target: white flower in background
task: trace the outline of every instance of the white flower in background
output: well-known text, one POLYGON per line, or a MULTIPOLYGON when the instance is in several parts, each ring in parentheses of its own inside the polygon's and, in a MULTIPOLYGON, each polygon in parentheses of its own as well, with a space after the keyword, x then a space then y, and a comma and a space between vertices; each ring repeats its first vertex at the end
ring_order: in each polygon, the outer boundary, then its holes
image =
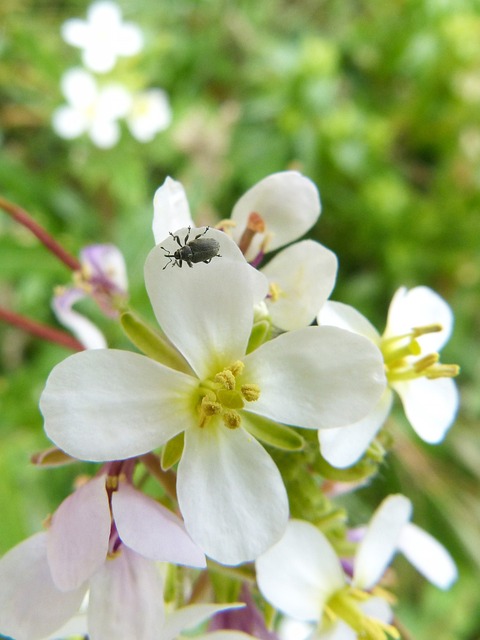
POLYGON ((172 118, 172 113, 168 96, 164 90, 155 88, 139 92, 134 94, 130 110, 126 117, 127 124, 131 133, 138 141, 146 143, 152 140, 157 134, 165 129, 170 125, 172 118))
POLYGON ((81 272, 74 274, 75 285, 70 287, 57 287, 52 303, 52 308, 59 322, 69 329, 80 342, 88 349, 105 348, 107 344, 105 338, 99 329, 88 319, 79 313, 73 310, 73 305, 80 300, 89 297, 95 300, 104 314, 111 317, 117 317, 119 308, 126 302, 128 286, 125 261, 119 249, 113 245, 104 244, 86 246, 80 253, 81 272))
MULTIPOLYGON (((263 256, 265 251, 272 250, 296 239, 304 233, 315 223, 320 213, 320 202, 317 189, 309 179, 294 171, 273 174, 259 182, 240 199, 233 209, 232 220, 237 224, 233 227, 232 235, 242 250, 255 261, 263 256)), ((287 247, 276 256, 261 270, 268 278, 270 285, 266 303, 273 324, 284 331, 302 328, 311 324, 320 308, 330 295, 336 281, 337 261, 335 254, 311 239, 287 247)), ((168 177, 155 193, 153 228, 156 243, 160 242, 170 231, 193 224, 187 198, 182 184, 168 177)))
POLYGON ((102 73, 110 71, 114 66, 118 57, 128 57, 137 54, 143 47, 143 33, 137 25, 122 21, 122 16, 120 8, 116 3, 105 0, 93 3, 87 10, 87 21, 76 18, 67 20, 62 26, 61 30, 62 36, 67 43, 82 49, 82 59, 86 67, 95 72, 102 73))
MULTIPOLYGON (((294 620, 312 624, 312 637, 324 640, 328 638, 347 640, 363 637, 369 640, 380 640, 390 635, 399 639, 399 633, 390 625, 392 614, 388 603, 375 588, 398 549, 403 551, 418 570, 440 588, 449 588, 457 576, 456 568, 448 552, 428 534, 409 522, 412 509, 410 501, 402 495, 392 495, 385 499, 374 514, 359 543, 353 564, 353 576, 347 576, 337 555, 327 538, 312 524, 298 520, 290 520, 284 537, 256 561, 257 580, 261 593, 276 608, 294 620)), ((302 627, 301 632, 307 636, 306 630, 302 627)))
POLYGON ((68 104, 58 107, 54 112, 52 118, 52 126, 58 135, 66 139, 74 139, 86 133, 95 145, 101 148, 110 148, 118 142, 120 135, 119 119, 126 116, 131 108, 132 96, 124 86, 116 83, 110 83, 99 87, 94 77, 83 69, 75 68, 67 71, 62 78, 61 86, 68 104))
POLYGON ((453 315, 449 306, 441 297, 428 287, 421 286, 408 290, 404 286, 396 292, 390 305, 386 329, 381 337, 368 320, 352 307, 338 302, 327 302, 322 308, 317 318, 319 325, 328 325, 340 327, 367 337, 379 347, 383 355, 389 385, 381 399, 370 415, 358 422, 340 430, 319 433, 322 454, 331 465, 344 468, 350 466, 360 459, 390 413, 394 390, 400 396, 406 416, 416 433, 427 443, 437 443, 442 440, 456 417, 459 401, 457 388, 452 378, 458 374, 458 366, 440 364, 438 353, 450 337, 453 326, 453 315))
MULTIPOLYGON (((207 555, 226 564, 236 564, 254 559, 282 535, 288 518, 288 502, 281 475, 269 455, 253 436, 267 423, 274 432, 277 422, 312 429, 335 427, 359 419, 376 403, 385 386, 382 360, 377 348, 362 337, 333 327, 309 327, 279 336, 246 354, 253 323, 253 306, 266 296, 267 279, 246 263, 238 247, 225 233, 212 229, 209 235, 219 241, 221 258, 208 264, 199 263, 192 268, 169 267, 163 248, 157 245, 150 253, 145 266, 146 287, 160 328, 179 352, 175 369, 136 353, 109 349, 86 351, 70 357, 53 369, 40 402, 47 435, 62 449, 77 458, 96 461, 131 458, 161 446, 179 434, 184 433, 184 450, 178 466, 177 483, 178 502, 188 533, 207 555)), ((170 253, 179 247, 171 236, 162 243, 170 253)), ((177 232, 183 238, 186 229, 177 232)))
POLYGON ((104 474, 89 481, 64 500, 53 516, 48 530, 33 536, 10 550, 0 561, 0 632, 12 636, 17 640, 39 640, 59 629, 75 616, 75 627, 81 622, 76 615, 88 591, 87 626, 91 640, 102 640, 106 638, 149 640, 158 636, 164 622, 163 587, 155 562, 165 561, 205 568, 205 556, 188 536, 180 519, 173 513, 128 483, 104 474))

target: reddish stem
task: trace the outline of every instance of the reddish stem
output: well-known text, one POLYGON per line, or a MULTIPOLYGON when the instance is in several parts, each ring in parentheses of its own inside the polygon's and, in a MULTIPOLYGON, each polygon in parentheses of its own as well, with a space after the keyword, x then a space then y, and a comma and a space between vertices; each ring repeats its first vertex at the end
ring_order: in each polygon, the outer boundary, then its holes
POLYGON ((43 244, 51 252, 65 264, 71 270, 76 271, 81 269, 81 265, 78 259, 70 254, 59 245, 49 233, 42 227, 24 210, 20 207, 0 197, 0 207, 14 219, 32 232, 43 244))
POLYGON ((59 344, 75 351, 80 351, 86 348, 76 339, 67 333, 37 322, 8 310, 0 307, 0 319, 33 335, 42 339, 59 344))

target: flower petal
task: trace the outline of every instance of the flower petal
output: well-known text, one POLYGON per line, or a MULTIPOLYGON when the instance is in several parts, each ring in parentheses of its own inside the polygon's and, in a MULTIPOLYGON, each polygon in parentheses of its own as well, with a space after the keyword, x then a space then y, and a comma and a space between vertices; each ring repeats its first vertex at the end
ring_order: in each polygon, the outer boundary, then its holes
POLYGON ((380 400, 371 412, 364 418, 352 424, 334 429, 325 429, 317 431, 322 455, 330 465, 339 468, 347 468, 356 463, 365 453, 373 439, 385 422, 390 412, 393 396, 391 391, 387 386, 380 400))
POLYGON ((107 555, 111 521, 109 504, 105 486, 105 474, 89 481, 64 500, 54 514, 48 534, 47 555, 52 577, 57 587, 63 591, 75 589, 88 579, 105 562, 107 555))
POLYGON ((365 417, 381 397, 386 385, 381 353, 370 341, 353 333, 332 327, 309 327, 284 334, 264 344, 244 359, 245 367, 244 377, 260 386, 260 398, 248 405, 248 410, 289 425, 315 429, 345 426, 365 417))
POLYGON ((353 584, 365 590, 371 589, 381 578, 397 550, 402 529, 410 519, 412 511, 411 501, 403 495, 397 494, 388 496, 376 510, 367 528, 365 535, 358 548, 355 558, 353 584))
POLYGON ((183 523, 177 516, 162 505, 125 482, 121 482, 117 491, 112 493, 112 509, 117 529, 121 539, 128 547, 145 557, 154 560, 204 568, 206 564, 205 557, 199 548, 195 545, 186 532, 183 523))
POLYGON ((294 244, 278 253, 262 270, 270 282, 279 288, 278 298, 266 299, 273 323, 278 327, 285 331, 297 329, 310 325, 315 318, 316 313, 330 295, 335 283, 337 268, 337 259, 335 254, 318 243, 311 240, 307 240, 294 244))
POLYGON ((421 286, 408 290, 404 287, 397 290, 391 302, 384 337, 400 335, 409 331, 413 328, 435 324, 439 324, 443 327, 442 331, 421 336, 418 340, 424 353, 439 351, 449 338, 453 327, 453 314, 449 306, 438 294, 428 287, 421 286))
MULTIPOLYGON (((254 212, 258 213, 266 223, 271 240, 268 246, 269 252, 295 240, 300 237, 314 225, 320 214, 321 208, 318 190, 312 181, 295 171, 286 171, 273 174, 260 181, 244 194, 235 205, 231 217, 236 224, 233 234, 234 238, 238 242, 246 226, 249 215, 254 212)), ((264 234, 257 234, 246 258, 257 255, 261 243, 264 238, 264 234)))
POLYGON ((68 621, 80 607, 86 591, 85 585, 68 592, 63 592, 57 589, 52 580, 47 560, 47 534, 43 532, 35 535, 22 542, 9 551, 0 561, 0 633, 11 636, 17 640, 39 640, 52 633, 68 621))
POLYGON ((451 378, 439 378, 435 379, 419 378, 408 382, 396 382, 391 385, 401 398, 405 413, 410 423, 418 435, 428 443, 435 444, 443 440, 448 430, 455 420, 459 404, 459 396, 457 386, 451 378))
POLYGON ((303 621, 321 621, 323 607, 329 596, 345 585, 345 577, 336 553, 324 535, 312 524, 298 520, 290 520, 283 538, 256 561, 257 582, 262 595, 277 609, 294 618, 303 621))
POLYGON ((203 429, 195 428, 186 430, 184 452, 178 468, 177 488, 179 505, 184 518, 187 531, 208 556, 224 564, 234 565, 255 559, 282 536, 288 517, 288 500, 280 473, 271 458, 259 443, 241 428, 231 430, 213 421, 203 429))
POLYGON ((86 296, 85 292, 79 289, 71 288, 67 288, 58 295, 55 295, 52 300, 52 308, 59 322, 64 326, 69 329, 85 348, 90 349, 101 349, 107 347, 107 343, 105 338, 99 329, 88 319, 81 314, 72 309, 73 304, 86 296))
POLYGON ((159 187, 155 193, 153 202, 154 210, 153 221, 152 225, 155 242, 156 245, 168 238, 169 232, 175 232, 176 230, 193 226, 193 222, 190 211, 188 200, 183 186, 180 182, 167 177, 161 187, 159 187))
POLYGON ((116 556, 106 563, 91 579, 88 615, 89 636, 90 640, 104 640, 111 638, 117 640, 158 640, 163 625, 164 609, 162 583, 155 564, 122 545, 116 556))
POLYGON ((438 541, 425 531, 412 523, 407 523, 402 530, 398 547, 413 566, 430 582, 439 588, 444 590, 449 589, 456 580, 458 576, 457 568, 452 558, 447 550, 438 541))
MULTIPOLYGON (((267 282, 265 277, 247 264, 235 244, 222 232, 211 229, 208 236, 218 240, 222 257, 207 264, 195 264, 193 269, 174 267, 164 271, 165 257, 161 246, 155 247, 148 256, 145 267, 145 281, 154 311, 161 328, 190 364, 200 378, 204 378, 215 373, 242 357, 245 353, 253 322, 253 306, 261 292, 263 298, 267 291, 267 282)), ((165 243, 166 248, 170 250, 175 246, 165 243)), ((198 230, 192 229, 192 238, 196 235, 198 230)), ((182 230, 180 236, 183 242, 184 235, 182 230)))
POLYGON ((167 615, 161 636, 161 640, 174 640, 180 635, 182 631, 187 630, 200 624, 219 612, 232 609, 242 608, 246 605, 242 603, 231 603, 227 604, 194 604, 180 608, 167 615))
POLYGON ((156 362, 138 354, 117 350, 91 350, 73 355, 56 366, 50 375, 40 401, 40 407, 45 420, 45 432, 62 449, 74 457, 95 461, 122 459, 143 454, 161 445, 185 428, 191 415, 187 399, 198 382, 192 377, 167 368, 156 362))
POLYGON ((354 307, 335 301, 327 301, 322 307, 317 317, 317 321, 320 326, 329 325, 348 330, 368 338, 373 342, 378 345, 380 344, 380 335, 373 325, 359 312, 354 307))

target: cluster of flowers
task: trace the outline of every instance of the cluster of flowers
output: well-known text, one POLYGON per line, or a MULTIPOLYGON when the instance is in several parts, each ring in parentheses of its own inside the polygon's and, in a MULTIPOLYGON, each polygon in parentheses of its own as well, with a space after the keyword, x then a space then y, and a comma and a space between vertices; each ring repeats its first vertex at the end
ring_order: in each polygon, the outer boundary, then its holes
POLYGON ((94 477, 83 481, 50 518, 44 531, 19 544, 0 560, 0 632, 21 640, 65 637, 72 633, 88 633, 91 639, 170 639, 222 609, 210 628, 216 638, 319 638, 341 640, 401 637, 393 624, 392 597, 380 583, 396 552, 400 552, 435 585, 445 590, 456 580, 456 567, 444 546, 411 522, 412 502, 402 494, 385 497, 366 526, 353 528, 333 497, 341 488, 333 481, 303 484, 302 452, 309 451, 310 468, 358 469, 351 491, 378 469, 386 453, 380 437, 397 391, 413 429, 428 442, 440 442, 454 419, 459 401, 453 379, 459 368, 439 363, 438 352, 452 330, 452 315, 447 304, 429 288, 400 289, 393 298, 383 336, 352 307, 329 301, 337 273, 337 256, 314 240, 297 240, 314 225, 321 211, 316 185, 294 170, 270 175, 250 189, 234 206, 231 218, 210 229, 194 227, 183 186, 169 177, 155 194, 153 228, 155 244, 145 262, 145 284, 159 328, 152 328, 128 306, 125 268, 120 253, 114 247, 96 246, 84 250, 82 271, 57 302, 60 318, 87 348, 57 365, 50 374, 40 402, 46 433, 56 446, 36 462, 81 460, 101 463, 94 477), (91 295, 106 313, 117 316, 126 334, 141 353, 108 348, 100 332, 70 306, 82 295, 91 295), (141 490, 142 471, 158 481, 161 488, 154 498, 141 490), (199 604, 212 590, 244 604, 199 604), (272 606, 281 619, 267 629, 272 606), (279 249, 275 256, 261 267, 266 253, 279 249), (181 585, 172 596, 172 572, 181 585), (289 518, 292 509, 303 517, 289 518))
POLYGON ((149 142, 161 131, 169 126, 172 117, 168 94, 161 88, 151 88, 132 92, 125 84, 113 79, 101 81, 101 75, 111 72, 114 68, 118 57, 134 56, 142 50, 144 43, 143 31, 135 24, 123 22, 120 7, 110 0, 99 0, 90 6, 87 13, 87 20, 69 19, 62 26, 62 36, 67 43, 81 49, 84 67, 73 68, 66 71, 61 80, 61 88, 68 104, 59 107, 53 112, 52 125, 58 135, 67 139, 76 138, 86 133, 95 145, 101 148, 111 148, 118 142, 121 132, 119 121, 124 119, 132 135, 140 142, 149 142))

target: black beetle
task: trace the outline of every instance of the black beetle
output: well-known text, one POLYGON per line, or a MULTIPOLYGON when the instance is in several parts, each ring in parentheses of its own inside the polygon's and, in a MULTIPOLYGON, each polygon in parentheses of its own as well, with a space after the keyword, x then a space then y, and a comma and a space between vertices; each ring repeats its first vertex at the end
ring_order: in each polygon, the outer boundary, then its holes
POLYGON ((171 260, 162 268, 164 269, 173 261, 173 266, 178 265, 181 269, 184 260, 191 268, 196 263, 203 262, 208 264, 214 257, 221 257, 219 254, 220 244, 215 238, 202 238, 208 232, 209 228, 207 225, 204 232, 197 235, 193 240, 189 241, 189 237, 191 232, 191 227, 188 227, 188 231, 185 237, 183 246, 178 235, 169 232, 172 237, 178 244, 180 248, 171 255, 165 247, 161 247, 165 252, 165 256, 171 260))

